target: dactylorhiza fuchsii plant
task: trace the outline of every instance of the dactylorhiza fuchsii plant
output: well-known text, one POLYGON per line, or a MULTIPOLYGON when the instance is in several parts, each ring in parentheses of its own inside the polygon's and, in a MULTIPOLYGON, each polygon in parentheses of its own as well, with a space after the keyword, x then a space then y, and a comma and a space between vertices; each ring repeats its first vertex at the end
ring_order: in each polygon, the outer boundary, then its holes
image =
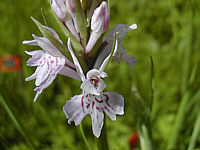
POLYGON ((121 24, 117 25, 108 32, 107 36, 104 34, 108 29, 110 21, 110 11, 108 7, 107 1, 103 1, 95 0, 91 1, 69 0, 52 0, 51 4, 51 8, 54 14, 56 20, 68 40, 67 46, 60 39, 56 31, 49 27, 43 25, 37 20, 32 17, 32 19, 44 36, 40 37, 33 35, 34 40, 23 41, 23 44, 33 45, 41 47, 41 50, 29 51, 25 51, 27 54, 33 56, 27 61, 27 65, 32 66, 37 66, 36 70, 30 77, 26 78, 26 81, 36 79, 35 82, 36 88, 33 90, 36 91, 34 102, 46 87, 47 88, 54 80, 58 74, 70 77, 74 79, 82 82, 81 87, 82 92, 80 95, 76 95, 66 102, 63 108, 65 114, 68 120, 68 123, 74 121, 75 125, 79 125, 84 117, 88 114, 90 114, 92 119, 92 129, 95 136, 100 137, 102 128, 104 123, 104 113, 112 120, 116 120, 116 114, 120 115, 124 115, 124 99, 122 95, 111 91, 104 92, 106 85, 102 78, 108 77, 104 71, 109 62, 113 59, 119 63, 122 58, 129 66, 133 68, 136 61, 135 57, 127 54, 124 47, 122 45, 121 41, 129 31, 137 28, 136 24, 129 25, 121 24))

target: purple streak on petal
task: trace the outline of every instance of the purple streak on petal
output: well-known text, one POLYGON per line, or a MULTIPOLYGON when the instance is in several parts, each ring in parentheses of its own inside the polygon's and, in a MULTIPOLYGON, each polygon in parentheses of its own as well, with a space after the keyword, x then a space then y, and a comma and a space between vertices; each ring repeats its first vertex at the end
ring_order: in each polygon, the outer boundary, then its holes
POLYGON ((84 100, 84 96, 82 96, 81 102, 83 111, 85 113, 84 105, 83 98, 84 100))
POLYGON ((96 109, 100 112, 102 112, 102 109, 101 108, 97 106, 96 109))
POLYGON ((109 102, 108 104, 109 99, 108 95, 104 94, 102 94, 106 97, 106 101, 105 99, 107 106, 111 107, 110 106, 109 102))
POLYGON ((88 104, 87 104, 86 108, 88 109, 90 107, 90 103, 88 104))
POLYGON ((95 100, 99 103, 103 103, 103 100, 98 100, 95 96, 95 100))
POLYGON ((96 102, 92 101, 92 110, 94 107, 95 103, 96 102))

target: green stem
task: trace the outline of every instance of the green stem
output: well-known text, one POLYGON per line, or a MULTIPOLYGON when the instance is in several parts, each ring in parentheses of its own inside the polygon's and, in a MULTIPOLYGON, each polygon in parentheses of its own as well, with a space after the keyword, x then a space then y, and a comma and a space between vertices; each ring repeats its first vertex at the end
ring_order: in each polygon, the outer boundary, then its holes
POLYGON ((80 122, 79 128, 80 126, 80 131, 84 141, 88 148, 88 150, 92 150, 87 140, 83 131, 82 124, 80 122))
POLYGON ((106 116, 104 120, 104 125, 101 132, 101 136, 98 138, 96 138, 96 142, 97 144, 98 150, 109 150, 107 138, 106 129, 106 116))
POLYGON ((22 129, 19 123, 14 115, 8 106, 6 102, 0 93, 0 101, 8 114, 11 119, 18 130, 22 135, 25 140, 29 146, 31 150, 34 150, 35 149, 29 139, 25 133, 22 129))
POLYGON ((193 150, 195 146, 196 141, 199 134, 200 126, 200 113, 199 111, 197 118, 196 123, 195 123, 192 135, 190 141, 188 148, 188 150, 193 150))
POLYGON ((182 125, 185 115, 186 109, 186 105, 189 99, 190 95, 190 94, 188 91, 183 97, 181 101, 181 103, 178 110, 177 117, 176 115, 174 126, 173 126, 169 142, 167 148, 168 149, 174 149, 175 147, 176 142, 178 137, 179 136, 182 125))

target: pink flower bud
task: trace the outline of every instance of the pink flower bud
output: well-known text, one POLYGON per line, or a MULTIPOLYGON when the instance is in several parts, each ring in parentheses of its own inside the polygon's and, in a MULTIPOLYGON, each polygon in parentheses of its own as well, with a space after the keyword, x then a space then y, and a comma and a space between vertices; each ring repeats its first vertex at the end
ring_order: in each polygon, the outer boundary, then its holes
MULTIPOLYGON (((80 39, 76 29, 75 29, 73 21, 71 16, 69 12, 68 13, 68 8, 66 6, 66 2, 65 0, 53 0, 52 5, 51 4, 52 9, 55 13, 58 18, 65 23, 65 24, 71 33, 75 36, 78 41, 80 41, 80 39)), ((67 1, 69 4, 69 1, 72 1, 70 0, 67 1)), ((74 9, 75 11, 75 8, 74 9)))
POLYGON ((99 32, 103 33, 104 32, 107 30, 110 22, 110 17, 109 10, 107 6, 107 4, 104 0, 101 5, 97 8, 96 8, 92 17, 91 23, 91 27, 92 31, 99 32))
POLYGON ((89 53, 92 49, 96 42, 98 40, 102 33, 104 33, 108 28, 110 21, 110 17, 109 10, 107 6, 107 4, 104 0, 99 7, 95 9, 95 10, 92 17, 91 24, 91 30, 92 30, 89 41, 86 47, 86 53, 89 53))
POLYGON ((65 21, 65 20, 67 16, 67 10, 65 4, 65 0, 53 0, 51 5, 52 9, 55 13, 56 15, 60 20, 65 21))
POLYGON ((74 22, 75 30, 76 28, 77 33, 79 33, 79 31, 77 19, 75 9, 75 5, 74 0, 67 0, 66 3, 66 7, 68 11, 72 17, 74 22))

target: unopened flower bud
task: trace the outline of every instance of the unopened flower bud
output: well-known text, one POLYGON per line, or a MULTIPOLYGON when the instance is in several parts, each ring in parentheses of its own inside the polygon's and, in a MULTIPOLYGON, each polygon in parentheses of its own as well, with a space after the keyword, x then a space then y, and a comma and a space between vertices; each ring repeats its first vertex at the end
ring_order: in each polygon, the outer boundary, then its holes
POLYGON ((66 3, 66 7, 73 19, 76 31, 77 31, 78 34, 79 32, 79 31, 77 19, 75 9, 75 5, 74 0, 67 0, 66 3))
POLYGON ((64 22, 67 27, 71 33, 75 36, 78 41, 80 41, 79 35, 78 34, 75 28, 74 29, 74 24, 70 15, 66 6, 66 4, 65 0, 53 0, 52 5, 51 4, 52 9, 55 13, 58 18, 63 22, 64 22))
POLYGON ((51 5, 52 9, 55 13, 58 18, 64 22, 67 16, 67 10, 65 6, 65 1, 63 0, 53 0, 51 5))
POLYGON ((102 33, 104 33, 108 28, 110 21, 110 17, 109 10, 107 6, 107 4, 104 0, 99 7, 95 9, 94 13, 92 17, 91 24, 91 28, 92 30, 89 41, 86 47, 86 53, 89 53, 92 49, 96 42, 98 40, 102 33))

